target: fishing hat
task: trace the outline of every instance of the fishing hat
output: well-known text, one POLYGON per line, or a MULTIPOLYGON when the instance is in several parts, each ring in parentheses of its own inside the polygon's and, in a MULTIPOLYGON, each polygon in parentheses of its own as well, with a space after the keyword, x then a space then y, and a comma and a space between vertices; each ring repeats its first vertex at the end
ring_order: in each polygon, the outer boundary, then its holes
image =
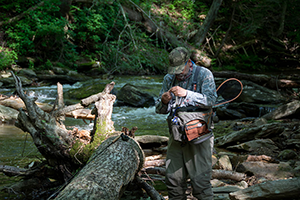
POLYGON ((170 65, 168 69, 168 73, 171 74, 180 74, 184 70, 186 63, 190 58, 190 53, 186 48, 182 47, 177 47, 170 52, 169 57, 169 61, 170 65))

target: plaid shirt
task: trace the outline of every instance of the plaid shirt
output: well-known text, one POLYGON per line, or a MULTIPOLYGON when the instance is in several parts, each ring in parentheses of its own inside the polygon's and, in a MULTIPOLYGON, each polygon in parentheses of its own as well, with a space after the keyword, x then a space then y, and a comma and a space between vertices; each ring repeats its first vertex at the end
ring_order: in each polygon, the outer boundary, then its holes
POLYGON ((179 82, 175 77, 175 81, 173 85, 172 84, 173 79, 174 75, 166 74, 164 78, 162 88, 159 94, 159 97, 156 103, 156 113, 162 114, 166 114, 170 112, 175 106, 175 97, 172 93, 172 100, 166 105, 161 102, 161 98, 162 94, 168 91, 172 87, 177 85, 185 89, 187 89, 187 93, 186 97, 181 98, 181 102, 180 107, 185 107, 190 106, 202 108, 207 109, 211 108, 214 105, 217 98, 215 82, 214 81, 214 77, 211 71, 206 68, 201 67, 198 75, 196 92, 193 91, 193 80, 195 72, 196 67, 195 63, 192 68, 192 75, 186 79, 179 82))

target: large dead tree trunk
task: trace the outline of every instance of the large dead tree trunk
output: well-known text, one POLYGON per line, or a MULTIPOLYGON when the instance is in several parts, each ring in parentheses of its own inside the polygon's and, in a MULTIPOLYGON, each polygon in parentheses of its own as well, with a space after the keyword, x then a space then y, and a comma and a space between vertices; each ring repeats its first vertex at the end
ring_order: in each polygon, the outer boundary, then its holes
POLYGON ((94 153, 88 163, 75 177, 58 196, 56 199, 60 200, 77 199, 119 199, 123 191, 128 183, 133 180, 137 172, 142 168, 144 160, 144 154, 137 142, 125 135, 115 137, 111 137, 103 142, 94 153))
MULTIPOLYGON (((109 134, 112 134, 113 130, 112 122, 109 118, 112 111, 112 106, 115 99, 115 95, 109 94, 113 88, 114 84, 113 82, 107 85, 103 92, 85 99, 80 103, 66 107, 63 107, 62 92, 62 87, 58 87, 58 97, 56 102, 59 108, 55 109, 56 103, 53 108, 49 113, 42 110, 35 102, 35 100, 24 94, 20 79, 12 73, 16 83, 16 90, 18 94, 23 101, 26 107, 26 111, 22 109, 19 110, 18 121, 15 125, 20 128, 25 132, 29 132, 32 137, 35 145, 39 151, 46 159, 49 165, 55 167, 63 173, 65 180, 69 179, 72 175, 71 172, 77 169, 81 164, 83 166, 93 152, 109 134), (63 124, 63 116, 68 113, 78 109, 82 109, 95 102, 100 100, 101 108, 101 112, 105 113, 94 120, 102 123, 95 126, 98 130, 93 136, 94 143, 89 143, 91 140, 84 142, 78 138, 78 134, 66 129, 63 124)), ((90 137, 89 132, 86 137, 90 137)))

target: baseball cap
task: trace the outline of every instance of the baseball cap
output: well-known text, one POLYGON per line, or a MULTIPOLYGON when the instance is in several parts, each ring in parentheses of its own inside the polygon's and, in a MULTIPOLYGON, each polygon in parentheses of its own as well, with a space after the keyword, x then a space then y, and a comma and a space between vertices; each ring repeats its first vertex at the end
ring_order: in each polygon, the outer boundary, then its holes
POLYGON ((168 73, 171 74, 179 74, 183 71, 187 61, 190 59, 190 53, 186 48, 182 47, 177 47, 170 52, 169 57, 169 61, 170 65, 168 69, 168 73))

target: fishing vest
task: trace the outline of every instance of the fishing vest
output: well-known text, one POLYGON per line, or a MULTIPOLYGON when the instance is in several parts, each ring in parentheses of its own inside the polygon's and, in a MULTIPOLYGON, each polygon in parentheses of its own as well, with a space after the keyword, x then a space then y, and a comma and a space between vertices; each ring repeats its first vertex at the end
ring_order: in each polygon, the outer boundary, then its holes
MULTIPOLYGON (((189 106, 187 107, 178 107, 172 110, 167 118, 169 130, 170 133, 173 137, 175 141, 183 142, 182 144, 189 142, 196 144, 198 144, 212 137, 213 134, 210 128, 212 124, 212 115, 213 111, 212 108, 208 109, 205 109, 193 106, 189 106)), ((196 66, 196 67, 193 79, 193 91, 196 92, 197 86, 197 81, 198 75, 200 71, 200 67, 196 66)), ((173 78, 175 80, 175 74, 173 78)), ((172 81, 172 87, 174 81, 172 81)))

